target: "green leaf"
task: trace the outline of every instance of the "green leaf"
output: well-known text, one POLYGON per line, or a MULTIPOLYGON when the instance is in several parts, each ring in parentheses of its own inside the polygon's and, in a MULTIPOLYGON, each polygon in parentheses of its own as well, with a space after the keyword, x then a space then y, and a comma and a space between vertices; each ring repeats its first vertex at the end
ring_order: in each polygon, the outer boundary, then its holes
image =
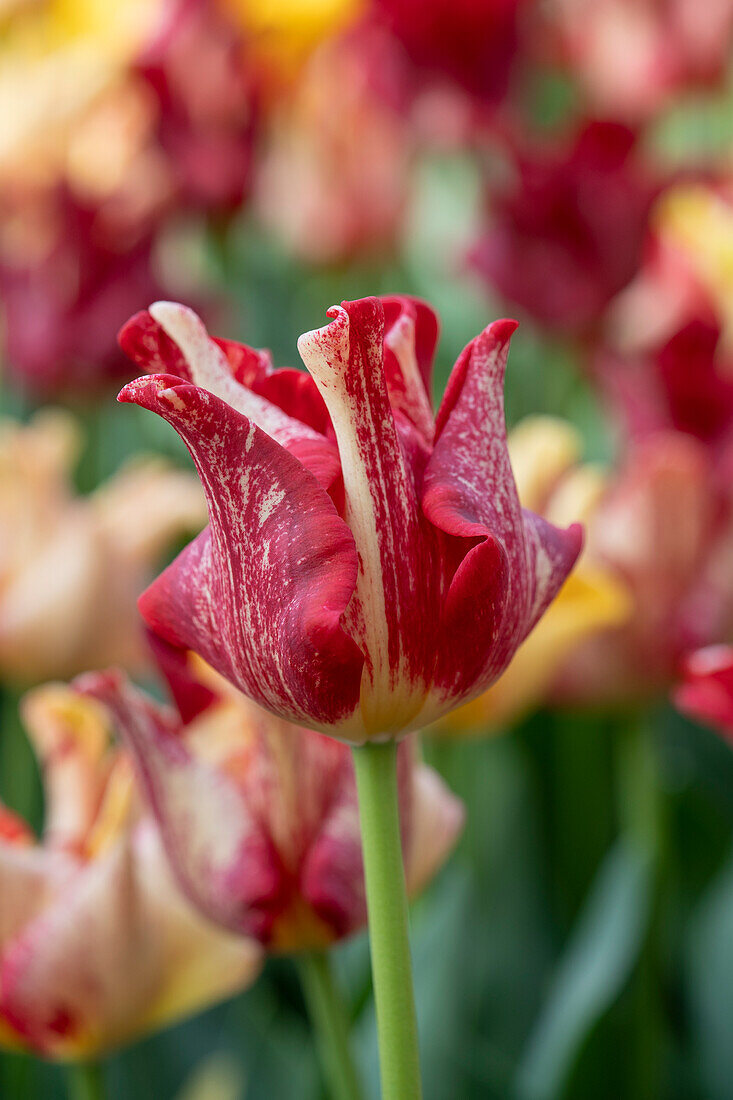
POLYGON ((702 899, 689 923, 686 973, 692 1025, 704 1087, 704 1095, 711 1100, 729 1100, 733 1076, 733 858, 724 868, 702 899))
POLYGON ((516 1094, 523 1100, 550 1100, 559 1094, 583 1042, 595 1024, 616 998, 628 979, 643 943, 650 912, 652 873, 652 861, 641 848, 621 838, 602 863, 568 946, 557 967, 544 1008, 527 1045, 517 1073, 516 1094))

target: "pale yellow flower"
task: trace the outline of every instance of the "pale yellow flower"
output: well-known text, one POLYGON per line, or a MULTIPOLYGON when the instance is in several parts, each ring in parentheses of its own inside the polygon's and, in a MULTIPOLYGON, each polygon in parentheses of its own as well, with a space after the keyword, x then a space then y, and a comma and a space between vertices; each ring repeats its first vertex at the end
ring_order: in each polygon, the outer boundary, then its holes
POLYGON ((38 758, 46 792, 46 824, 40 842, 0 805, 0 889, 3 901, 0 917, 0 1044, 23 1047, 56 1059, 88 1058, 204 1008, 252 983, 261 964, 261 950, 253 941, 221 932, 201 917, 181 895, 169 871, 155 825, 139 808, 130 761, 109 742, 109 730, 103 708, 62 685, 50 684, 27 695, 23 708, 27 728, 38 758))
POLYGON ((135 601, 160 563, 161 554, 179 537, 201 528, 207 518, 199 485, 189 473, 176 470, 159 459, 137 459, 86 497, 76 495, 70 478, 81 442, 73 418, 59 411, 44 410, 25 426, 9 420, 0 423, 0 678, 29 683, 73 675, 92 665, 110 662, 139 667, 144 651, 135 601))

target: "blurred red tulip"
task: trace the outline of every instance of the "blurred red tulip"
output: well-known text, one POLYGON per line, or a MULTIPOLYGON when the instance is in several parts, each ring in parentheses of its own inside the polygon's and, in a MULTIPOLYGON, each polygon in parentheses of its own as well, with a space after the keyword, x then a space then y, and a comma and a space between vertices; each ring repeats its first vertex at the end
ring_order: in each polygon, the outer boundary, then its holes
POLYGON ((473 251, 472 262, 478 272, 506 301, 520 306, 542 324, 576 333, 595 324, 608 303, 633 277, 642 259, 642 247, 650 207, 658 189, 637 161, 635 133, 620 124, 599 121, 587 123, 570 144, 541 148, 517 148, 515 180, 508 186, 487 193, 488 227, 473 251))
POLYGON ((485 102, 494 102, 503 97, 507 90, 514 59, 518 49, 520 36, 520 14, 531 5, 525 0, 399 0, 372 0, 374 12, 402 44, 415 68, 417 81, 440 80, 452 83, 485 102))
POLYGON ((691 654, 686 658, 682 670, 682 682, 674 689, 673 698, 676 705, 683 713, 703 724, 711 726, 733 742, 733 647, 726 645, 705 647, 691 654))

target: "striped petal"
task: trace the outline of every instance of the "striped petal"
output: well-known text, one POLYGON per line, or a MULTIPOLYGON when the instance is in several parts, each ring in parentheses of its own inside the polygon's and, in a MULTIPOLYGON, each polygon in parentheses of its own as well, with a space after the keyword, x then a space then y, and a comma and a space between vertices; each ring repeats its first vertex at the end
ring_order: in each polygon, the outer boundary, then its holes
POLYGON ((217 670, 257 702, 284 717, 348 736, 357 709, 363 659, 357 646, 341 624, 356 582, 357 562, 353 536, 312 474, 245 416, 209 392, 165 375, 133 382, 121 392, 120 400, 135 402, 158 413, 178 431, 191 452, 207 496, 211 524, 144 593, 139 605, 149 626, 171 644, 195 650, 217 670))
POLYGON ((436 673, 436 693, 455 700, 480 693, 497 677, 568 575, 581 547, 581 530, 577 525, 563 532, 521 508, 508 454, 503 402, 503 387, 509 341, 517 325, 512 320, 494 322, 464 350, 456 364, 436 420, 437 434, 435 446, 426 470, 422 506, 427 517, 444 536, 444 552, 450 566, 451 558, 457 562, 446 596, 441 644, 436 673))
MULTIPOLYGON (((158 372, 180 377, 217 396, 244 415, 293 454, 328 488, 339 473, 338 457, 334 443, 306 424, 290 415, 252 387, 265 387, 273 396, 287 387, 272 381, 269 360, 261 353, 231 342, 217 342, 209 336, 201 320, 190 308, 171 302, 156 302, 147 313, 139 314, 126 325, 120 334, 121 346, 131 358, 148 372, 158 372)), ((291 401, 292 408, 305 408, 305 399, 291 401)))
POLYGON ((263 937, 269 924, 268 912, 277 907, 280 876, 271 841, 247 805, 238 784, 223 771, 193 756, 182 740, 180 729, 167 714, 116 673, 90 673, 75 682, 79 690, 97 699, 110 709, 119 731, 134 756, 142 784, 161 831, 168 858, 185 893, 202 913, 219 925, 236 932, 263 937))
POLYGON ((406 459, 390 404, 384 364, 384 313, 380 301, 372 298, 343 304, 328 311, 334 322, 299 338, 299 350, 328 407, 338 443, 345 491, 344 517, 354 535, 360 561, 355 594, 348 611, 349 626, 365 655, 365 671, 361 693, 361 709, 367 734, 387 734, 408 728, 421 706, 432 672, 434 649, 430 626, 436 619, 438 595, 437 565, 430 532, 419 511, 413 473, 406 459))
POLYGON ((415 427, 426 445, 431 445, 434 433, 434 421, 431 402, 432 366, 439 333, 438 319, 433 311, 426 303, 408 296, 392 296, 381 298, 385 319, 384 354, 384 368, 390 403, 394 412, 401 412, 415 427))

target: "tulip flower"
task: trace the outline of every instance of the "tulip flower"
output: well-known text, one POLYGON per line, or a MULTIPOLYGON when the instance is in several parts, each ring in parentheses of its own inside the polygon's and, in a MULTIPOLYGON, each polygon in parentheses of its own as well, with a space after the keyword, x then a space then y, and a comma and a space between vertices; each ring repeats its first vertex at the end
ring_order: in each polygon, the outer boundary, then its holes
POLYGON ((716 729, 728 740, 733 739, 733 647, 726 645, 717 645, 704 648, 688 655, 683 663, 681 683, 674 689, 673 698, 678 709, 693 719, 716 729))
POLYGON ((119 397, 156 411, 178 431, 191 452, 208 497, 210 524, 145 593, 139 605, 149 626, 171 645, 195 651, 249 697, 276 716, 362 746, 354 752, 359 799, 384 1099, 412 1100, 420 1095, 418 1051, 408 944, 405 888, 399 829, 396 740, 482 693, 496 679, 556 594, 580 551, 580 527, 562 531, 521 508, 509 463, 503 412, 503 377, 513 321, 495 322, 467 346, 457 362, 437 417, 432 414, 428 388, 438 322, 429 307, 407 298, 365 299, 330 309, 331 324, 301 337, 298 347, 311 375, 273 370, 266 354, 230 342, 212 340, 194 313, 174 303, 158 303, 132 320, 121 334, 122 346, 143 369, 167 372, 136 380, 119 397))
MULTIPOLYGON (((440 735, 482 734, 504 728, 543 700, 568 654, 609 627, 616 627, 628 620, 632 610, 629 592, 619 576, 607 565, 593 559, 587 548, 536 628, 521 645, 507 669, 488 692, 450 714, 433 731, 440 735)), ((528 417, 510 432, 507 444, 521 503, 559 526, 578 520, 589 527, 608 484, 608 475, 599 465, 579 463, 583 445, 579 433, 570 423, 549 417, 528 417)))
POLYGON ((543 38, 558 49, 561 58, 580 81, 595 108, 617 118, 641 120, 664 107, 673 95, 695 87, 707 87, 723 80, 727 70, 733 38, 733 6, 726 0, 702 8, 685 0, 673 0, 661 5, 655 0, 552 0, 544 7, 543 38))
POLYGON ((609 301, 631 281, 642 259, 642 246, 649 210, 657 189, 637 160, 634 132, 618 123, 596 121, 586 124, 568 144, 546 149, 516 149, 516 179, 502 190, 490 189, 487 199, 490 225, 474 249, 472 261, 477 271, 508 301, 519 305, 542 324, 575 334, 595 325, 609 301))
POLYGON ((129 759, 111 745, 104 708, 61 685, 47 685, 27 695, 23 704, 24 718, 40 764, 46 795, 46 824, 40 840, 5 806, 0 811, 0 1042, 60 1060, 87 1060, 230 996, 253 982, 261 963, 261 948, 252 940, 228 935, 203 919, 181 894, 171 877, 153 820, 140 812, 129 759))
POLYGON ((411 0, 373 0, 374 13, 390 30, 401 43, 422 81, 438 81, 449 82, 484 103, 494 103, 506 94, 519 45, 521 16, 529 5, 523 0, 430 0, 418 5, 411 0))
POLYGON ((722 507, 706 448, 699 441, 680 432, 655 432, 630 448, 625 460, 588 523, 588 556, 612 571, 629 589, 634 611, 626 624, 603 630, 571 653, 562 666, 554 692, 564 703, 637 703, 667 692, 675 679, 685 652, 726 639, 733 624, 733 591, 729 567, 732 532, 730 512, 722 507))
POLYGON ((206 516, 202 494, 189 473, 173 469, 160 460, 138 460, 116 474, 87 497, 77 497, 71 483, 71 472, 81 443, 74 419, 60 411, 44 410, 25 425, 0 420, 0 677, 25 684, 78 673, 98 661, 117 661, 131 667, 141 668, 146 651, 135 610, 135 599, 149 579, 154 565, 173 540, 201 526, 206 516))
POLYGON ((335 262, 393 247, 403 220, 412 139, 407 118, 405 65, 391 38, 374 28, 363 28, 323 43, 304 66, 292 95, 273 115, 268 141, 257 174, 254 202, 263 220, 290 251, 312 263, 335 262), (296 177, 300 183, 294 192, 292 182, 296 177))
MULTIPOLYGON (((366 923, 366 900, 354 769, 347 745, 316 732, 291 726, 257 707, 195 658, 153 637, 153 645, 178 705, 177 715, 160 707, 116 673, 90 673, 76 682, 80 690, 106 704, 131 751, 163 836, 170 863, 183 890, 207 918, 225 929, 257 938, 270 953, 296 953, 317 1037, 325 1045, 324 1066, 335 1096, 359 1096, 358 1084, 348 1050, 348 1036, 324 949, 366 923)), ((401 745, 398 782, 401 814, 401 837, 408 891, 413 894, 425 886, 449 855, 463 824, 463 808, 433 771, 418 761, 412 741, 401 745)))
POLYGON ((627 435, 638 440, 652 432, 672 428, 704 442, 726 493, 733 459, 733 322, 730 256, 733 245, 733 203, 726 190, 718 187, 681 185, 666 191, 652 213, 653 233, 640 274, 610 308, 605 345, 595 357, 596 376, 619 412, 627 435))
POLYGON ((432 416, 425 382, 436 339, 436 319, 428 307, 406 298, 348 302, 330 311, 334 322, 301 338, 299 348, 312 376, 289 370, 273 371, 265 354, 208 336, 196 315, 181 305, 159 302, 132 320, 121 334, 121 344, 140 366, 160 372, 127 385, 119 398, 154 410, 176 428, 194 457, 209 502, 210 526, 145 593, 139 606, 150 627, 172 645, 192 649, 245 693, 278 716, 358 744, 415 730, 482 692, 497 677, 560 588, 580 550, 580 527, 560 531, 520 506, 506 448, 501 388, 513 322, 495 322, 466 347, 457 363, 437 419, 432 416))
MULTIPOLYGON (((117 672, 88 673, 76 680, 77 691, 104 704, 133 757, 176 876, 186 894, 207 918, 229 931, 256 938, 270 953, 283 954, 321 949, 365 926, 366 908, 354 772, 348 746, 314 731, 295 727, 267 713, 231 687, 194 655, 183 653, 154 638, 154 645, 176 700, 176 710, 160 706, 117 672)), ((400 751, 399 776, 403 847, 409 892, 420 892, 446 860, 463 826, 463 808, 433 770, 420 762, 411 740, 400 751)))

